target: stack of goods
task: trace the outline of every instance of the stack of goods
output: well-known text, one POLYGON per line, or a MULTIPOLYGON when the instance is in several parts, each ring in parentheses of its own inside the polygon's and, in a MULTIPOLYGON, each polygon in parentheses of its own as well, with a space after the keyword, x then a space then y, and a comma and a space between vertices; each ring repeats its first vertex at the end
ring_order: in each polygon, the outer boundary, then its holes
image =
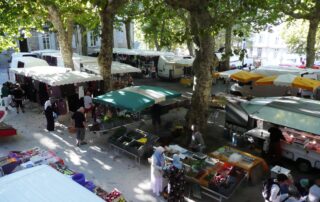
POLYGON ((112 192, 108 193, 99 187, 97 187, 95 191, 97 195, 107 202, 124 202, 126 201, 122 195, 121 192, 120 192, 116 189, 115 188, 112 192))

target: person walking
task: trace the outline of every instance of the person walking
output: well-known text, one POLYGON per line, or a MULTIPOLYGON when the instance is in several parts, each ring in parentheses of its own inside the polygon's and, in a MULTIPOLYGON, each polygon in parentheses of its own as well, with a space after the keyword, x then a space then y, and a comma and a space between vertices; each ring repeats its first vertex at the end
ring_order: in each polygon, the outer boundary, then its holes
POLYGON ((20 84, 16 84, 16 86, 14 90, 13 91, 13 99, 15 103, 18 115, 19 113, 19 108, 21 108, 22 113, 26 112, 24 111, 24 107, 22 101, 23 103, 24 92, 20 86, 20 84))
POLYGON ((7 111, 8 109, 9 103, 9 99, 8 97, 10 93, 9 87, 7 82, 3 84, 1 91, 1 98, 2 96, 4 106, 7 111))
POLYGON ((50 131, 54 131, 54 116, 53 114, 54 112, 52 104, 52 100, 50 99, 48 99, 45 103, 44 105, 45 115, 47 122, 47 130, 50 131))
POLYGON ((159 146, 160 147, 157 147, 153 155, 152 154, 151 165, 151 186, 153 193, 157 196, 159 196, 163 189, 163 174, 162 170, 165 165, 164 153, 165 149, 163 147, 159 146))
POLYGON ((76 137, 77 141, 76 145, 78 146, 88 144, 84 141, 85 137, 85 118, 84 114, 85 110, 83 107, 81 107, 73 114, 72 118, 74 121, 74 125, 76 129, 76 137))
POLYGON ((85 112, 85 118, 87 118, 87 114, 91 112, 92 112, 92 110, 94 106, 93 101, 91 96, 91 92, 89 91, 87 91, 85 96, 83 97, 85 112))
POLYGON ((311 202, 319 202, 320 200, 320 178, 318 178, 315 180, 315 184, 314 185, 310 187, 308 197, 308 201, 311 202))
POLYGON ((284 174, 278 174, 276 178, 270 188, 270 194, 266 200, 264 201, 267 202, 281 202, 281 195, 280 186, 285 185, 287 183, 288 177, 284 174))
POLYGON ((169 167, 165 169, 165 173, 164 176, 168 177, 169 180, 168 185, 168 202, 183 202, 184 200, 184 190, 186 181, 185 180, 185 173, 182 162, 181 161, 179 155, 175 154, 173 156, 173 163, 169 167))

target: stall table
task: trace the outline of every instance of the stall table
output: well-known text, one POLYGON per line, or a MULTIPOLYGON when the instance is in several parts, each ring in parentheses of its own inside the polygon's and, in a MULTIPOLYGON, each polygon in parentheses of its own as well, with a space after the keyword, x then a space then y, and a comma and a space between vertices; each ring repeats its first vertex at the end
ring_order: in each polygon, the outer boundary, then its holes
POLYGON ((250 179, 253 183, 258 182, 263 176, 266 171, 267 173, 269 169, 267 163, 261 158, 253 155, 246 152, 241 151, 232 147, 226 146, 222 146, 224 147, 221 147, 215 151, 209 154, 209 156, 216 158, 224 162, 227 162, 233 165, 235 165, 247 171, 250 179), (233 154, 237 154, 237 155, 241 156, 241 160, 238 162, 233 162, 230 158, 231 154, 232 156, 233 154))
POLYGON ((243 183, 244 179, 246 179, 248 175, 247 171, 239 167, 208 156, 204 154, 191 152, 177 145, 170 145, 167 149, 166 155, 165 156, 167 160, 172 161, 172 157, 174 153, 177 153, 181 158, 186 170, 186 178, 187 182, 191 185, 188 190, 188 195, 190 195, 193 185, 197 185, 200 187, 201 193, 211 198, 221 202, 222 200, 231 198, 231 197, 238 187, 243 183))

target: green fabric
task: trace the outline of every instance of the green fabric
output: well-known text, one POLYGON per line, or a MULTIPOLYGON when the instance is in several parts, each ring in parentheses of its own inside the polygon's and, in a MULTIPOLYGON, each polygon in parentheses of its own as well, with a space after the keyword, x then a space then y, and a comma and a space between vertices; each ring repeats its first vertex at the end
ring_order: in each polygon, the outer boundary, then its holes
POLYGON ((283 97, 281 98, 277 98, 270 102, 266 101, 263 105, 262 99, 258 100, 254 99, 247 103, 240 104, 244 109, 251 117, 263 120, 264 121, 287 127, 298 130, 320 135, 320 126, 319 122, 320 118, 320 102, 313 100, 294 97, 283 97))
MULTIPOLYGON (((103 104, 107 105, 109 104, 119 108, 134 112, 138 112, 155 104, 155 100, 151 98, 141 94, 129 91, 126 91, 126 88, 119 90, 110 92, 100 96, 93 98, 94 102, 103 104)), ((181 93, 174 91, 168 90, 163 88, 151 86, 134 86, 134 88, 139 88, 145 90, 151 90, 161 94, 165 97, 165 99, 175 98, 181 96, 181 93)))
POLYGON ((169 99, 178 97, 182 96, 180 95, 182 94, 176 91, 165 89, 160 87, 150 86, 139 86, 140 89, 149 90, 153 90, 166 96, 166 99, 169 99))
POLYGON ((108 93, 94 98, 93 100, 98 103, 107 105, 109 104, 119 108, 128 110, 133 112, 137 112, 142 110, 148 107, 153 105, 155 103, 154 100, 142 95, 126 91, 120 90, 116 91, 112 91, 108 93))

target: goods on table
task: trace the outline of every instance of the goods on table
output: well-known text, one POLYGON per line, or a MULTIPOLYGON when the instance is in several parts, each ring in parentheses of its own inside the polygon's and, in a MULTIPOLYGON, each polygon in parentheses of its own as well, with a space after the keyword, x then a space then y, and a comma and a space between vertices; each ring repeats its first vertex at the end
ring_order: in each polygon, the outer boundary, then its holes
POLYGON ((12 173, 18 167, 21 169, 28 169, 28 168, 40 165, 49 165, 56 170, 61 173, 65 175, 70 176, 73 180, 89 190, 93 192, 103 199, 108 202, 124 202, 126 201, 120 192, 116 189, 109 193, 105 191, 100 187, 97 187, 93 182, 85 180, 85 175, 81 173, 78 173, 70 169, 65 165, 63 160, 57 156, 54 152, 50 151, 42 150, 36 147, 25 151, 13 151, 9 152, 8 156, 4 157, 0 157, 0 171, 0 176, 12 173))
POLYGON ((137 129, 133 130, 127 131, 126 130, 122 131, 117 131, 109 138, 109 142, 136 155, 141 156, 142 156, 146 153, 148 149, 151 149, 151 147, 159 138, 156 136, 141 130, 137 129))

